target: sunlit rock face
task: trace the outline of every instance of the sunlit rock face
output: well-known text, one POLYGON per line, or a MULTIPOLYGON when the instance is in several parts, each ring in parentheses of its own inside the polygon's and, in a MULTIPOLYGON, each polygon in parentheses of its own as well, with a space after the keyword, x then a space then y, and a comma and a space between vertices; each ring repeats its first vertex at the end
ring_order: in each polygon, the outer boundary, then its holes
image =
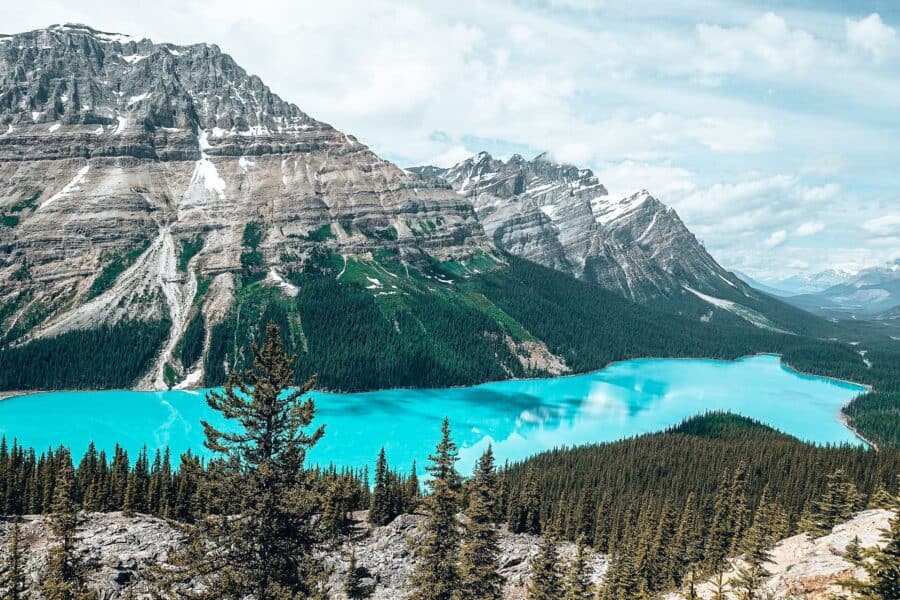
POLYGON ((426 167, 413 169, 425 179, 444 178, 461 195, 472 202, 487 234, 496 245, 512 253, 599 284, 640 302, 684 294, 684 286, 713 294, 724 289, 745 289, 745 285, 716 263, 673 210, 644 191, 622 199, 612 199, 592 171, 555 162, 544 153, 529 161, 516 154, 505 162, 483 152, 448 169, 426 167))

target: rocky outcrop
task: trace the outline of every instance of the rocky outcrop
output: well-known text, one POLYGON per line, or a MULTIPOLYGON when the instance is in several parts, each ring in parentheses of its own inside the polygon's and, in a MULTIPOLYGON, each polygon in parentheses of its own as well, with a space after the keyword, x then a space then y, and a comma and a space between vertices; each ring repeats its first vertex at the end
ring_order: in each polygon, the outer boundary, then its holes
MULTIPOLYGON (((78 538, 77 554, 89 571, 89 585, 104 600, 122 598, 128 588, 143 597, 149 591, 147 575, 154 566, 166 567, 173 556, 184 543, 184 535, 178 526, 158 518, 137 514, 126 516, 121 513, 91 513, 85 514, 78 538)), ((335 549, 323 550, 322 557, 329 574, 328 587, 332 598, 343 599, 343 584, 351 553, 355 554, 358 567, 365 568, 370 576, 364 583, 373 587, 373 599, 394 600, 405 597, 408 578, 414 569, 416 558, 415 546, 422 536, 420 526, 425 518, 421 515, 402 515, 386 526, 367 530, 364 512, 354 514, 358 519, 353 541, 335 549)), ((525 534, 518 535, 503 531, 500 540, 501 552, 500 571, 506 580, 504 598, 519 600, 524 598, 524 588, 528 579, 530 559, 536 554, 539 537, 525 534)), ((37 590, 47 563, 47 552, 54 543, 48 518, 43 516, 28 516, 23 519, 20 529, 25 548, 27 584, 30 590, 37 590)), ((605 558, 598 555, 591 559, 594 580, 599 580, 606 568, 605 558)), ((0 543, 5 551, 11 523, 0 520, 0 543)), ((561 544, 560 556, 566 562, 574 558, 575 548, 573 544, 561 544)), ((199 582, 188 582, 188 587, 198 586, 199 582)))
MULTIPOLYGON (((769 563, 764 566, 771 575, 765 581, 761 597, 786 598, 801 600, 829 600, 847 591, 840 585, 841 581, 856 579, 861 581, 865 576, 865 571, 857 567, 844 557, 848 545, 857 537, 861 548, 870 548, 883 545, 881 530, 887 528, 892 512, 876 509, 859 513, 846 523, 836 526, 830 534, 817 538, 812 538, 807 534, 802 534, 782 540, 772 550, 769 563)), ((709 600, 715 596, 712 583, 705 583, 698 588, 700 599, 709 600)), ((738 558, 724 577, 726 582, 734 578, 742 563, 738 558)), ((685 596, 670 593, 666 600, 679 600, 685 596)))
MULTIPOLYGON (((421 515, 401 515, 388 525, 373 530, 356 541, 345 545, 339 551, 327 554, 326 563, 332 571, 329 586, 334 598, 343 600, 342 585, 348 566, 351 553, 356 554, 357 566, 367 570, 370 576, 366 584, 374 587, 373 600, 395 600, 406 596, 408 579, 414 570, 417 557, 416 546, 424 535, 420 527, 426 518, 421 515)), ((500 541, 501 554, 499 571, 506 581, 503 598, 510 600, 521 600, 525 598, 525 587, 529 579, 531 559, 536 555, 540 537, 527 534, 512 534, 504 528, 501 532, 500 541)), ((589 561, 593 581, 599 581, 608 566, 603 555, 593 555, 589 561)), ((563 566, 573 559, 576 551, 575 544, 561 543, 559 553, 563 566)), ((363 519, 365 513, 356 513, 358 518, 363 519)))
MULTIPOLYGON (((471 205, 442 181, 426 182, 381 159, 353 137, 313 118, 271 92, 258 77, 248 74, 214 44, 179 46, 98 31, 82 25, 64 25, 0 38, 0 305, 4 305, 0 334, 10 344, 128 318, 170 318, 172 328, 165 353, 145 384, 162 387, 162 367, 183 332, 199 278, 213 278, 220 295, 230 288, 230 276, 240 270, 247 225, 259 226, 260 234, 253 269, 270 273, 300 268, 315 249, 339 255, 366 256, 384 247, 410 261, 463 258, 491 248, 471 205), (111 287, 90 288, 106 266, 137 252, 111 287), (200 248, 186 269, 178 268, 182 245, 188 241, 200 248)), ((218 298, 219 311, 228 302, 218 298)))
MULTIPOLYGON (((154 566, 166 566, 186 539, 178 525, 157 518, 138 514, 127 516, 120 513, 90 513, 84 515, 78 538, 77 553, 89 570, 89 584, 103 600, 120 599, 129 587, 143 594, 148 590, 147 573, 154 566)), ((841 591, 839 581, 849 578, 863 579, 866 574, 843 557, 848 544, 857 536, 862 549, 882 545, 882 531, 893 514, 885 510, 867 510, 856 515, 849 521, 835 527, 830 534, 817 538, 802 534, 782 540, 772 549, 765 589, 774 598, 793 598, 799 600, 826 600, 841 591)), ((338 548, 324 549, 321 556, 329 573, 328 587, 332 598, 344 599, 342 588, 351 554, 355 554, 358 566, 368 570, 367 584, 374 587, 374 599, 393 600, 405 597, 407 583, 416 563, 416 544, 422 537, 423 515, 402 515, 386 526, 369 530, 365 524, 365 512, 354 513, 356 524, 352 540, 338 548)), ((513 534, 503 529, 500 538, 500 571, 506 581, 504 599, 522 600, 529 576, 529 563, 537 551, 539 537, 526 534, 513 534)), ((47 516, 27 516, 21 521, 20 530, 25 550, 27 583, 32 590, 37 589, 47 563, 47 552, 54 543, 47 516)), ((589 561, 593 581, 599 583, 607 567, 606 557, 594 554, 589 561)), ((8 519, 0 521, 0 558, 6 551, 11 523, 8 519)), ((562 543, 560 549, 562 567, 571 560, 575 551, 574 544, 562 543)), ((707 600, 713 596, 712 584, 704 583, 699 588, 700 597, 707 600)), ((734 559, 734 568, 726 574, 726 580, 733 578, 741 559, 734 559)), ((682 595, 670 593, 666 600, 678 600, 682 595)))
MULTIPOLYGON (((749 286, 721 267, 706 251, 673 210, 644 191, 622 199, 612 199, 592 171, 554 162, 544 153, 529 161, 517 154, 503 162, 483 152, 448 169, 422 167, 411 170, 427 181, 443 177, 461 195, 471 201, 487 234, 496 245, 512 253, 596 283, 639 302, 650 302, 664 298, 683 298, 687 287, 713 296, 751 293, 749 286)), ((697 301, 688 294, 688 301, 697 301)))

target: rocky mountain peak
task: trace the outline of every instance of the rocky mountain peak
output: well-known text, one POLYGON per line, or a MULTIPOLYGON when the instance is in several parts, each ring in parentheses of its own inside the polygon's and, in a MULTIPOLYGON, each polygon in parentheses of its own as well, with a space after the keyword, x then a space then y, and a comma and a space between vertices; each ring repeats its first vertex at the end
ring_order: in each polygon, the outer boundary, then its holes
MULTIPOLYGON (((211 280, 209 295, 216 297, 202 305, 207 325, 213 327, 226 315, 241 280, 264 275, 287 292, 296 293, 283 276, 325 256, 333 264, 383 251, 408 262, 457 259, 492 250, 472 208, 443 182, 416 177, 379 157, 353 137, 311 117, 276 94, 213 44, 174 45, 68 24, 0 38, 0 217, 0 303, 9 308, 0 320, 0 341, 20 343, 123 320, 168 320, 172 326, 165 348, 142 386, 164 388, 163 374, 191 316, 198 310, 198 280, 211 280), (32 304, 44 307, 38 318, 19 319, 32 304)), ((180 365, 182 376, 195 366, 180 365)), ((195 370, 190 376, 197 382, 203 375, 195 370)))
MULTIPOLYGON (((75 137, 78 147, 71 152, 90 156, 98 153, 163 158, 198 158, 197 136, 202 129, 209 132, 209 154, 254 155, 327 145, 354 145, 358 142, 309 117, 294 105, 275 95, 256 75, 250 75, 216 45, 202 43, 182 46, 94 30, 86 25, 58 25, 0 39, 0 124, 7 127, 6 138, 53 129, 55 135, 75 137), (111 136, 122 143, 108 141, 111 136)), ((25 155, 28 150, 6 140, 2 150, 8 155, 25 155)))
MULTIPOLYGON (((654 197, 645 189, 624 198, 610 198, 606 189, 591 170, 555 161, 549 153, 540 153, 530 161, 516 154, 507 161, 495 159, 485 151, 450 168, 438 171, 420 167, 417 172, 443 176, 458 193, 471 200, 486 232, 498 246, 514 254, 595 282, 635 300, 646 302, 669 302, 673 297, 681 304, 688 287, 713 299, 747 292, 749 288, 715 262, 684 224, 673 209, 654 197)), ((710 303, 691 293, 687 301, 706 311, 710 303)))

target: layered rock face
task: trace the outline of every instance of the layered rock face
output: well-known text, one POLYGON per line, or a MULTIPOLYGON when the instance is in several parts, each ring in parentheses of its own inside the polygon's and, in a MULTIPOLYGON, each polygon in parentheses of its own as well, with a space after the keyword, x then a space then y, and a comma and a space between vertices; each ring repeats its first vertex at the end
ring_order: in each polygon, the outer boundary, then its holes
MULTIPOLYGON (((13 307, 2 314, 2 338, 24 317, 32 324, 14 343, 126 318, 170 318, 172 327, 166 354, 178 343, 200 278, 213 278, 210 324, 227 309, 233 286, 232 274, 240 270, 248 223, 260 229, 255 268, 273 273, 304 264, 315 247, 340 255, 364 255, 386 247, 410 260, 432 257, 442 260, 469 256, 490 246, 470 204, 442 181, 424 182, 382 159, 352 137, 310 117, 271 92, 258 77, 249 75, 215 45, 178 46, 101 32, 79 25, 66 25, 0 38, 0 304, 13 307), (104 268, 130 253, 140 253, 111 286, 90 288, 104 268), (185 241, 200 247, 187 266, 177 264, 185 241)), ((152 383, 161 386, 162 358, 152 383)))
POLYGON ((503 162, 483 152, 446 170, 427 167, 412 169, 424 179, 445 178, 460 195, 472 202, 486 232, 498 246, 514 254, 591 281, 640 302, 683 295, 686 287, 709 294, 730 290, 749 291, 749 287, 718 265, 681 221, 676 212, 644 191, 624 199, 612 200, 591 170, 555 163, 544 153, 529 161, 517 154, 503 162))

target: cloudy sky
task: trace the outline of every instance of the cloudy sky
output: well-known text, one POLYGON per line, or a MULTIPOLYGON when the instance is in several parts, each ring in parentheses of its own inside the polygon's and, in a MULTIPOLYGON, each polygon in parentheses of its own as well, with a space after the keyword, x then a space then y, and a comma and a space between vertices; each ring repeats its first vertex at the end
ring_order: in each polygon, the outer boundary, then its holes
POLYGON ((4 2, 0 8, 0 25, 8 34, 67 21, 174 43, 216 42, 247 69, 311 115, 348 132, 402 166, 429 163, 448 165, 483 149, 502 157, 517 152, 529 157, 547 149, 560 160, 593 168, 614 196, 645 188, 674 208, 723 265, 764 279, 833 267, 852 269, 900 257, 900 1, 783 0, 771 3, 694 0, 688 2, 579 0, 429 0, 422 2, 257 0, 223 1, 41 0, 32 3, 4 2))

